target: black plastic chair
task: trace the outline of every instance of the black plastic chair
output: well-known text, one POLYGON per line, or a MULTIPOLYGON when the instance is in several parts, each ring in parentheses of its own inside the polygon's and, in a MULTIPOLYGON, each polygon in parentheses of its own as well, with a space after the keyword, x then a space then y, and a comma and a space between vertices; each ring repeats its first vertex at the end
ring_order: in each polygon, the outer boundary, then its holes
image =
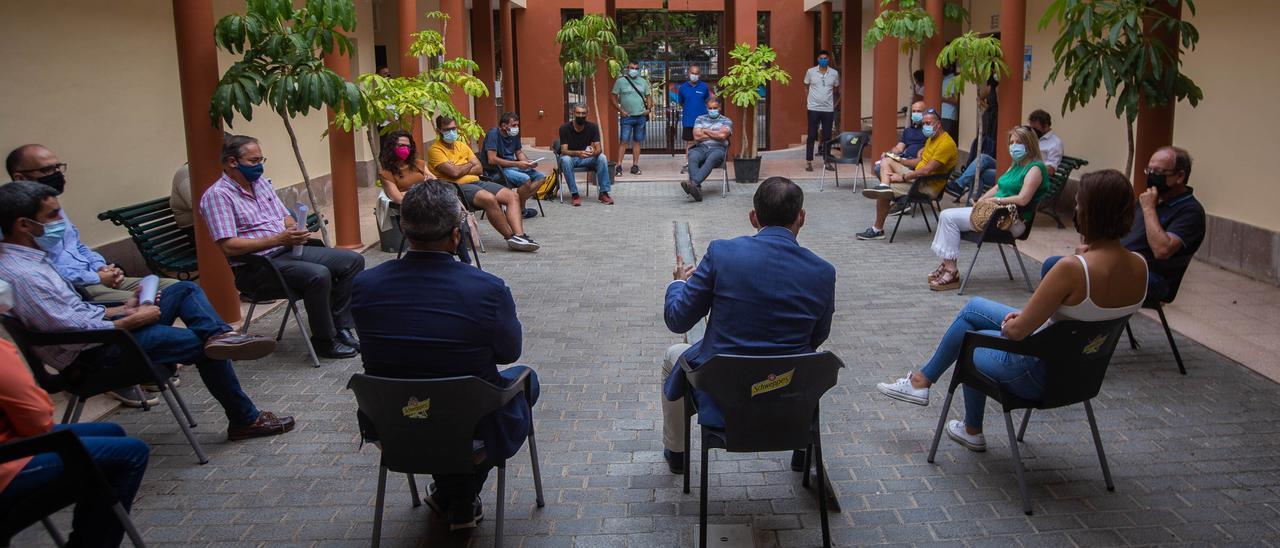
POLYGON ((861 172, 862 179, 865 188, 866 177, 865 166, 863 155, 865 147, 871 142, 871 134, 867 132, 843 132, 823 145, 823 166, 820 178, 820 191, 824 189, 825 182, 826 166, 831 164, 837 189, 839 185, 838 165, 843 164, 857 165, 861 172), (832 150, 837 145, 841 151, 839 156, 833 155, 832 150))
POLYGON ((708 467, 709 449, 718 448, 731 452, 757 452, 799 450, 807 451, 803 483, 808 488, 810 466, 816 466, 819 504, 824 546, 830 546, 827 497, 828 480, 823 463, 820 436, 819 400, 836 383, 839 370, 845 366, 832 352, 816 353, 771 357, 718 355, 696 369, 691 369, 683 357, 678 364, 686 374, 685 407, 685 462, 684 493, 690 491, 691 431, 689 421, 697 411, 693 390, 706 393, 724 414, 725 429, 702 427, 701 455, 699 548, 707 547, 708 467))
MULTIPOLYGON (((512 184, 507 177, 504 170, 490 165, 487 158, 487 151, 482 150, 477 156, 481 163, 483 172, 482 179, 488 180, 499 184, 514 191, 519 187, 512 184)), ((535 200, 538 206, 538 210, 542 217, 546 217, 541 200, 535 191, 531 195, 535 200)))
MULTIPOLYGON (((465 217, 460 224, 461 239, 456 254, 461 261, 470 264, 474 255, 475 267, 480 268, 479 252, 471 243, 472 233, 465 217)), ((399 223, 401 218, 401 203, 390 202, 388 209, 388 217, 391 222, 399 223)), ((402 257, 407 245, 407 238, 402 232, 396 256, 397 260, 402 257)), ((458 189, 460 201, 466 206, 460 189, 458 189)))
MULTIPOLYGON (((1034 222, 1034 216, 1029 220, 1025 221, 1025 231, 1015 238, 1009 231, 1000 230, 997 226, 999 220, 1009 214, 1008 209, 1000 208, 994 213, 983 231, 961 231, 962 240, 976 243, 977 247, 967 273, 963 276, 958 294, 963 295, 969 278, 972 274, 978 256, 984 243, 995 243, 1000 252, 1009 280, 1014 280, 1003 246, 1010 245, 1021 269, 1028 292, 1035 292, 1017 245, 1016 241, 1025 241, 1031 233, 1034 222)), ((1034 211, 1036 205, 1034 201, 1029 207, 1034 211)))
MULTIPOLYGON (((1167 294, 1162 298, 1150 298, 1143 303, 1143 308, 1155 310, 1159 317, 1181 375, 1187 375, 1185 367, 1163 308, 1164 304, 1172 303, 1176 297, 1183 277, 1180 276, 1176 284, 1171 286, 1167 294)), ((1135 338, 1130 326, 1126 323, 1125 328, 1131 348, 1135 350, 1141 347, 1139 343, 1135 338)))
POLYGON ((1032 510, 1018 445, 1022 441, 1033 409, 1045 410, 1083 403, 1108 492, 1115 490, 1090 401, 1099 394, 1110 361, 1122 331, 1128 321, 1127 317, 1097 322, 1061 321, 1019 342, 971 331, 965 335, 934 436, 927 461, 933 463, 956 389, 963 384, 978 389, 1001 406, 1022 498, 1024 514, 1031 515, 1032 510), (1039 358, 1046 367, 1045 393, 1040 401, 1023 400, 1005 391, 996 383, 978 371, 973 361, 974 353, 979 347, 1039 358), (1011 412, 1018 409, 1026 409, 1021 425, 1015 437, 1011 412))
MULTIPOLYGON (((247 333, 252 322, 256 306, 278 300, 287 300, 287 305, 275 341, 281 340, 291 314, 295 320, 311 359, 313 367, 321 367, 309 334, 296 305, 303 298, 292 290, 285 281, 277 266, 265 256, 254 254, 229 257, 233 267, 233 272, 237 279, 236 285, 242 299, 251 304, 240 329, 240 333, 247 333), (255 280, 256 283, 240 283, 239 277, 250 275, 237 267, 248 267, 259 276, 266 276, 267 280, 255 280)), ((324 247, 322 242, 312 238, 305 245, 309 246, 324 247)), ((290 253, 291 249, 284 252, 290 253)))
MULTIPOLYGON (((932 212, 937 223, 940 210, 938 203, 941 190, 936 194, 931 194, 925 191, 924 187, 930 184, 935 184, 939 181, 945 181, 947 175, 943 174, 922 177, 915 180, 906 194, 894 198, 892 202, 902 208, 906 208, 918 205, 922 206, 927 205, 929 209, 922 214, 927 232, 933 232, 927 216, 932 212)), ((897 217, 889 242, 893 242, 904 215, 900 213, 897 217)))
MULTIPOLYGON (((583 173, 588 175, 583 179, 585 190, 584 196, 590 197, 590 185, 593 183, 599 184, 595 180, 595 171, 591 168, 584 166, 575 166, 573 170, 576 173, 583 173)), ((551 150, 554 157, 555 164, 554 171, 561 171, 561 143, 559 139, 552 141, 551 150)), ((564 203, 564 196, 567 186, 563 181, 563 174, 558 185, 558 191, 557 192, 560 203, 564 203)))
POLYGON ((197 425, 180 394, 171 381, 175 364, 167 364, 163 367, 153 363, 127 330, 117 329, 47 333, 27 329, 16 317, 0 316, 0 321, 23 355, 38 385, 48 393, 66 392, 72 396, 60 422, 66 424, 78 422, 86 401, 91 397, 111 391, 150 383, 155 384, 195 453, 200 464, 208 463, 208 459, 191 430, 197 425), (52 373, 33 350, 39 346, 87 345, 115 346, 119 351, 119 360, 109 368, 78 368, 73 372, 52 373))
MULTIPOLYGON (((476 426, 482 418, 500 409, 516 395, 530 392, 531 374, 527 371, 504 389, 473 376, 451 377, 435 379, 398 379, 359 374, 354 374, 347 385, 355 394, 359 409, 370 422, 377 435, 381 450, 372 546, 379 546, 387 471, 407 474, 414 508, 421 506, 414 474, 467 474, 473 472, 477 461, 483 457, 474 438, 476 426), (413 404, 419 405, 422 409, 406 410, 413 404)), ((494 463, 498 469, 495 532, 495 546, 502 547, 505 498, 506 464, 504 460, 494 463)), ((534 431, 531 423, 528 438, 536 495, 536 506, 545 506, 534 431)))
POLYGON ((0 521, 0 545, 9 546, 13 537, 36 522, 41 521, 57 546, 65 546, 65 540, 48 516, 70 505, 91 501, 110 506, 133 545, 140 548, 146 545, 120 502, 115 496, 101 469, 96 465, 81 442, 71 431, 63 430, 17 440, 0 445, 0 462, 8 462, 45 453, 57 453, 63 467, 61 475, 50 485, 6 508, 0 521))

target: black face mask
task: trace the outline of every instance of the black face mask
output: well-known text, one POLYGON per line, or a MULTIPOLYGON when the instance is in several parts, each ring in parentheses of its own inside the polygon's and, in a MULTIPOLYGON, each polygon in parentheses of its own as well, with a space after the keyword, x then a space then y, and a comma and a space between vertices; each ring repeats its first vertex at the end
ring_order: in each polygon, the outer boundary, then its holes
POLYGON ((1152 173, 1147 175, 1147 182, 1148 186, 1155 188, 1159 194, 1165 194, 1169 189, 1167 182, 1167 175, 1163 173, 1152 173))
POLYGON ((1032 128, 1034 132, 1037 136, 1037 138, 1043 137, 1043 136, 1046 132, 1038 128, 1034 127, 1032 127, 1032 128))
POLYGON ((573 116, 573 120, 575 124, 581 126, 586 124, 587 118, 586 116, 573 116))
POLYGON ((54 189, 58 195, 62 194, 64 192, 66 181, 63 173, 59 171, 55 171, 55 172, 36 179, 36 181, 54 189))

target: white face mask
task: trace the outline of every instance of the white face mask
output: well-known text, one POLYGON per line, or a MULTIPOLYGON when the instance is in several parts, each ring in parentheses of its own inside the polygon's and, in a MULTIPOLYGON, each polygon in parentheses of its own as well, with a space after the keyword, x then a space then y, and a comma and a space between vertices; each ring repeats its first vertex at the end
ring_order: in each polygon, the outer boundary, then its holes
POLYGON ((508 129, 508 133, 510 137, 515 137, 519 135, 519 127, 517 126, 513 126, 508 129))
POLYGON ((13 307, 14 301, 12 287, 6 282, 0 279, 0 314, 8 311, 13 307))
POLYGON ((694 83, 698 82, 700 78, 700 74, 689 74, 689 81, 694 83))

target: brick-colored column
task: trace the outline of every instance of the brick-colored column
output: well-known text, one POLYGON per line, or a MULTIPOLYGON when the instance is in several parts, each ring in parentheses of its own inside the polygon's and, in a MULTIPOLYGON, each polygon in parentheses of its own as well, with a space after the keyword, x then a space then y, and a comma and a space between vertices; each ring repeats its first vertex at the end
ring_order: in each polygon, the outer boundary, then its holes
POLYGON ((223 321, 234 322, 241 318, 238 295, 227 259, 213 240, 201 214, 198 204, 205 191, 220 177, 222 169, 220 163, 222 132, 220 124, 210 124, 209 109, 213 92, 219 79, 217 54, 214 43, 209 37, 214 25, 213 0, 172 0, 173 7, 180 91, 193 203, 193 214, 200 285, 223 321))
MULTIPOLYGON (((898 50, 899 40, 887 37, 874 47, 873 115, 872 155, 889 150, 896 145, 898 138, 896 129, 897 117, 898 50)), ((877 15, 888 8, 877 3, 877 15)), ((893 8, 896 4, 887 7, 893 8)))
POLYGON ((502 84, 502 93, 504 110, 518 113, 518 107, 516 93, 514 49, 513 17, 511 0, 500 0, 500 27, 502 42, 502 48, 501 55, 503 71, 502 84))
MULTIPOLYGON (((359 204, 357 192, 354 137, 352 133, 340 129, 333 125, 334 115, 333 109, 328 109, 329 132, 327 138, 329 146, 336 243, 337 247, 349 249, 359 249, 363 247, 360 229, 359 204)), ((350 56, 341 54, 335 47, 334 51, 324 56, 324 64, 345 81, 350 80, 350 56)))
MULTIPOLYGON (((726 17, 728 45, 729 50, 742 42, 754 47, 758 44, 758 0, 726 0, 726 17)), ((737 107, 727 103, 727 98, 720 97, 722 110, 729 115, 734 124, 734 134, 731 139, 727 152, 729 159, 739 153, 744 132, 755 132, 755 120, 751 120, 750 109, 737 107)), ((728 65, 721 68, 727 75, 728 65)), ((750 140, 755 143, 754 133, 750 133, 754 137, 750 140)))
MULTIPOLYGON (((446 54, 446 58, 468 57, 466 47, 466 28, 469 22, 463 0, 440 0, 441 9, 449 18, 444 29, 446 54)), ((451 97, 453 104, 462 114, 474 116, 470 108, 470 97, 457 86, 453 86, 451 97)))
POLYGON ((944 11, 944 0, 926 0, 926 12, 933 18, 935 25, 935 32, 933 37, 925 41, 922 48, 922 60, 924 76, 924 98, 926 105, 930 108, 941 109, 943 93, 941 85, 942 79, 942 71, 937 65, 937 59, 943 47, 942 23, 944 11))
MULTIPOLYGON (((1173 102, 1161 107, 1150 107, 1143 101, 1140 106, 1140 110, 1135 127, 1135 146, 1133 180, 1135 193, 1140 193, 1146 190, 1146 176, 1143 170, 1150 158, 1159 148, 1173 144, 1175 113, 1176 108, 1173 102)), ((1163 42, 1170 53, 1175 56, 1174 60, 1175 66, 1179 37, 1176 32, 1170 32, 1163 29, 1155 29, 1148 19, 1144 24, 1144 33, 1163 42)), ((1175 18, 1181 18, 1181 2, 1176 6, 1170 6, 1165 3, 1155 3, 1156 8, 1175 18)))
MULTIPOLYGON (((412 33, 418 32, 417 24, 418 8, 416 0, 398 0, 397 9, 398 22, 397 31, 399 47, 400 77, 411 77, 419 74, 419 59, 409 55, 410 46, 413 42, 412 33)), ((423 134, 422 121, 420 117, 414 119, 411 132, 419 150, 423 150, 423 134)))
POLYGON ((493 13, 488 3, 483 0, 477 0, 473 5, 471 16, 472 59, 480 66, 475 74, 490 90, 490 96, 476 98, 474 118, 483 128, 496 127, 497 119, 495 96, 498 92, 492 88, 496 77, 495 62, 495 39, 493 27, 493 13))
MULTIPOLYGON (((590 116, 598 123, 601 136, 601 145, 608 157, 616 150, 617 143, 613 143, 612 139, 618 132, 617 111, 612 106, 611 94, 613 79, 610 74, 607 62, 601 61, 597 63, 596 73, 590 85, 594 87, 594 94, 588 91, 586 99, 589 105, 590 116)), ((589 14, 601 15, 609 18, 615 17, 609 10, 611 2, 604 0, 584 0, 584 13, 589 14)), ((611 158, 612 161, 620 162, 622 158, 611 158)))
POLYGON ((820 34, 820 49, 823 50, 831 51, 833 47, 833 43, 834 21, 831 0, 826 0, 820 6, 820 17, 819 22, 820 34))
POLYGON ((998 172, 1003 173, 1011 164, 1007 146, 1000 146, 1005 143, 1003 136, 1015 126, 1022 124, 1023 69, 1026 17, 1026 0, 1002 0, 1002 11, 1000 17, 1001 40, 1003 57, 1009 69, 1008 75, 1001 80, 999 88, 999 104, 995 138, 996 146, 998 172))
POLYGON ((862 10, 860 1, 846 0, 843 15, 843 40, 844 48, 841 61, 841 127, 843 131, 861 131, 861 126, 862 42, 862 10))

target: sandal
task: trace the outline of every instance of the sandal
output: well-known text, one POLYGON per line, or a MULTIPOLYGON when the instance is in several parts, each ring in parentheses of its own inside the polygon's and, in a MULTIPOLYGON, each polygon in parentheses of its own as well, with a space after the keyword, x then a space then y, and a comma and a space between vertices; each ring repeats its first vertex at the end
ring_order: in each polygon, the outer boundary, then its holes
POLYGON ((928 281, 931 282, 938 278, 942 273, 946 271, 945 263, 942 263, 932 272, 928 275, 928 281))
POLYGON ((929 282, 929 288, 934 291, 946 291, 960 288, 961 280, 958 271, 948 270, 944 270, 940 276, 929 282))

